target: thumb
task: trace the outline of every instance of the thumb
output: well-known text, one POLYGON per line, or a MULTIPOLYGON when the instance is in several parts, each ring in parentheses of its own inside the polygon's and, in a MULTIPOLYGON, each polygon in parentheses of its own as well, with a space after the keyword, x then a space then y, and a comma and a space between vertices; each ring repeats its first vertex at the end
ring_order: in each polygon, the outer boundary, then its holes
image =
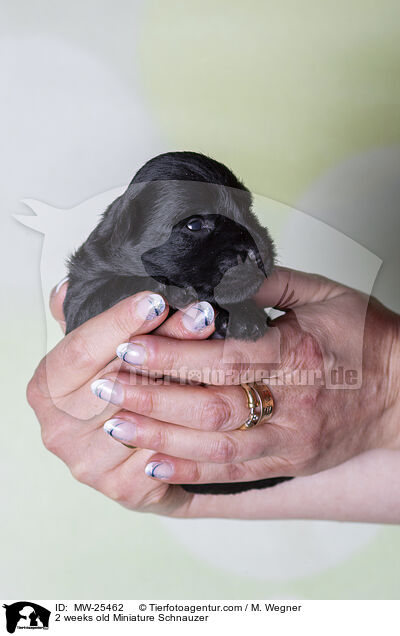
POLYGON ((343 293, 346 288, 340 284, 322 276, 315 274, 307 273, 283 267, 276 267, 274 271, 271 275, 263 284, 260 289, 254 297, 255 302, 262 307, 273 307, 283 310, 310 303, 320 302, 337 296, 343 293))

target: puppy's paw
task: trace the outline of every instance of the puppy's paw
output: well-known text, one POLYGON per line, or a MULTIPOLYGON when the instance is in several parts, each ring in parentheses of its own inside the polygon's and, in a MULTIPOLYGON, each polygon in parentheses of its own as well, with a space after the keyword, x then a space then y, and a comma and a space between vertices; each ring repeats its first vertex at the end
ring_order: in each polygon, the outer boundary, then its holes
POLYGON ((229 319, 226 332, 226 336, 234 339, 255 341, 263 336, 266 332, 268 327, 267 316, 263 310, 258 307, 252 302, 248 302, 240 303, 229 308, 229 319))
POLYGON ((240 340, 255 341, 262 337, 266 332, 268 327, 266 317, 264 321, 244 322, 236 321, 231 324, 229 324, 226 337, 240 340))

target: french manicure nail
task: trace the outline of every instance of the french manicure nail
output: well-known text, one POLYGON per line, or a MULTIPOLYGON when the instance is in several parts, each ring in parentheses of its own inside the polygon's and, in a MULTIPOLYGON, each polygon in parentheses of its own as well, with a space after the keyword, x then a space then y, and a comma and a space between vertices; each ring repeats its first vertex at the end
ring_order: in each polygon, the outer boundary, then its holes
POLYGON ((57 294, 64 283, 68 281, 68 276, 66 276, 58 283, 55 289, 54 294, 57 294))
POLYGON ((99 398, 116 405, 120 405, 123 401, 124 397, 124 391, 122 385, 118 382, 106 379, 99 379, 92 382, 91 387, 91 391, 99 398))
POLYGON ((139 301, 136 307, 136 310, 139 316, 146 320, 152 320, 163 313, 166 307, 164 299, 160 295, 156 294, 150 294, 144 298, 139 301))
POLYGON ((116 352, 117 356, 122 360, 132 365, 141 365, 145 362, 146 358, 146 351, 145 347, 140 344, 131 343, 123 343, 117 347, 116 352))
POLYGON ((186 329, 193 332, 198 332, 210 325, 214 319, 214 311, 212 305, 206 301, 202 301, 188 308, 183 314, 182 321, 186 329))
POLYGON ((119 441, 127 443, 134 442, 136 437, 136 424, 130 421, 124 420, 120 418, 113 418, 106 421, 103 426, 104 430, 112 437, 119 441))
POLYGON ((168 479, 174 474, 174 470, 173 465, 168 462, 164 461, 160 462, 153 461, 146 465, 145 469, 145 473, 147 476, 159 479, 168 479))

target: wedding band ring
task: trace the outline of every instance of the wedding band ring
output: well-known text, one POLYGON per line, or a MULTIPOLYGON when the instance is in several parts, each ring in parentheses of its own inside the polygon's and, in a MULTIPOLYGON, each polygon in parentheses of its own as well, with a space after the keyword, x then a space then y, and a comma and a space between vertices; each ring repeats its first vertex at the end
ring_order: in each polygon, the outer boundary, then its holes
POLYGON ((274 400, 271 392, 268 386, 262 383, 255 383, 251 384, 243 384, 241 385, 246 394, 249 411, 250 411, 249 416, 242 426, 239 427, 239 430, 246 430, 264 422, 272 416, 274 407, 274 400))

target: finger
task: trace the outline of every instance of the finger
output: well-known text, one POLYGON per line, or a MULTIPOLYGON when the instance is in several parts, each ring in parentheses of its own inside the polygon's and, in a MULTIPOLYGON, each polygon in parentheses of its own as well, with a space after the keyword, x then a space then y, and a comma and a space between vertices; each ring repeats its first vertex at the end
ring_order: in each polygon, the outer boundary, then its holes
POLYGON ((249 411, 246 395, 243 389, 238 386, 224 387, 220 389, 210 386, 195 386, 162 380, 157 381, 127 373, 116 374, 105 374, 93 383, 92 388, 98 397, 106 401, 119 399, 118 405, 126 410, 155 419, 185 427, 208 431, 227 430, 235 430, 244 423, 248 417, 249 411))
POLYGON ((122 410, 117 412, 114 417, 106 421, 104 425, 105 432, 118 442, 131 446, 148 449, 179 458, 219 464, 236 463, 259 458, 269 454, 273 454, 283 446, 281 429, 275 425, 266 424, 256 427, 250 431, 240 430, 223 433, 210 433, 202 431, 187 429, 122 410))
MULTIPOLYGON (((240 428, 250 415, 247 394, 241 386, 225 386, 220 388, 213 386, 192 386, 188 384, 170 383, 164 379, 152 380, 124 372, 118 374, 112 373, 103 375, 92 383, 92 389, 96 395, 107 402, 111 399, 113 403, 128 411, 180 426, 206 431, 231 431, 240 428)), ((287 392, 283 392, 280 386, 275 392, 276 406, 274 412, 274 423, 279 424, 285 422, 285 404, 288 400, 287 392)), ((78 403, 83 399, 78 396, 78 403)))
MULTIPOLYGON (((160 484, 149 480, 145 474, 144 468, 151 456, 151 451, 141 450, 135 450, 121 444, 117 444, 110 437, 105 435, 101 426, 96 432, 87 433, 81 425, 72 418, 64 420, 65 426, 60 426, 53 416, 50 422, 42 422, 43 430, 42 434, 44 443, 48 450, 54 453, 66 463, 72 474, 77 480, 98 490, 119 503, 133 509, 142 509, 151 510, 153 505, 155 512, 158 506, 158 513, 161 504, 168 509, 174 502, 166 494, 171 490, 168 484, 160 484)), ((189 493, 178 494, 179 501, 190 501, 189 493)))
POLYGON ((115 356, 116 347, 122 340, 126 340, 133 334, 143 334, 153 330, 165 319, 168 313, 168 308, 163 298, 159 295, 147 291, 135 295, 121 301, 106 311, 89 320, 71 332, 43 359, 33 377, 33 386, 38 389, 45 398, 55 398, 67 395, 92 378, 115 356))
POLYGON ((57 321, 59 323, 62 330, 65 333, 66 326, 63 308, 63 305, 67 290, 68 286, 68 277, 64 277, 51 292, 50 297, 50 309, 53 316, 57 321))
POLYGON ((105 437, 101 421, 95 430, 91 429, 86 430, 78 421, 72 425, 73 418, 70 418, 69 425, 62 430, 49 423, 43 428, 42 437, 46 448, 62 459, 70 468, 73 475, 79 480, 92 485, 107 472, 113 470, 120 464, 130 458, 138 450, 129 445, 112 443, 112 439, 105 437))
POLYGON ((191 305, 181 311, 176 312, 161 325, 156 331, 157 335, 163 336, 167 336, 178 339, 204 339, 210 337, 214 331, 215 327, 214 319, 215 315, 214 310, 211 304, 205 301, 202 301, 191 305))
POLYGON ((295 468, 278 457, 270 456, 241 463, 218 464, 178 459, 170 456, 156 453, 145 466, 145 474, 153 479, 171 484, 201 484, 224 483, 245 482, 276 477, 295 476, 295 468))
POLYGON ((262 339, 256 342, 215 339, 198 342, 191 340, 179 340, 155 335, 147 336, 135 336, 128 342, 121 343, 116 351, 119 358, 135 368, 166 375, 178 379, 194 381, 215 385, 238 384, 254 380, 254 370, 263 364, 261 371, 269 369, 273 363, 280 360, 280 348, 281 332, 284 327, 283 323, 280 329, 270 329, 262 339))
POLYGON ((46 448, 58 456, 68 465, 82 465, 82 470, 84 465, 90 470, 92 454, 96 453, 96 467, 99 471, 111 469, 117 463, 124 460, 132 450, 120 445, 120 449, 114 449, 112 445, 105 443, 102 427, 105 419, 100 417, 96 421, 92 421, 87 425, 82 425, 82 422, 59 411, 51 404, 51 408, 41 408, 39 421, 41 426, 43 442, 46 448))
POLYGON ((320 302, 339 295, 346 290, 343 286, 329 279, 319 275, 302 272, 282 267, 277 267, 268 279, 267 278, 254 298, 257 304, 264 307, 275 307, 283 310, 310 303, 320 302))

